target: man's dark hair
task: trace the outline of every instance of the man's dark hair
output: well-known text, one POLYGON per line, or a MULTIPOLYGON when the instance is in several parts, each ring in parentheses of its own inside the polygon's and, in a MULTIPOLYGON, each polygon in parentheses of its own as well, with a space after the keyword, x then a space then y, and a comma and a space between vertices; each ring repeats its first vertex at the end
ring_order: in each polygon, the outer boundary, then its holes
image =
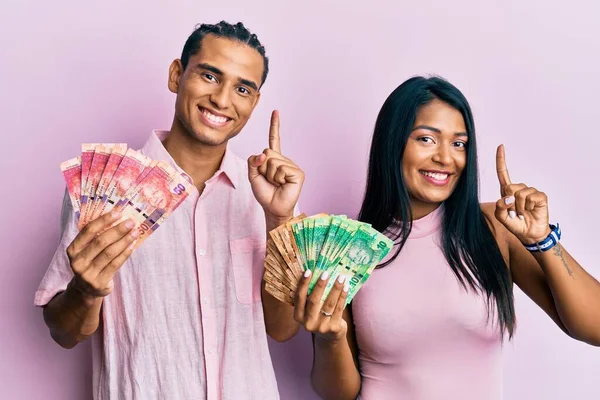
POLYGON ((203 38, 208 34, 212 34, 216 36, 233 40, 247 45, 256 50, 262 56, 264 63, 264 68, 261 85, 262 86, 267 78, 268 70, 268 58, 265 53, 265 48, 260 42, 256 34, 251 33, 241 21, 234 25, 222 20, 217 24, 202 24, 196 28, 192 34, 188 38, 183 48, 181 57, 181 61, 184 71, 190 58, 200 51, 203 38))

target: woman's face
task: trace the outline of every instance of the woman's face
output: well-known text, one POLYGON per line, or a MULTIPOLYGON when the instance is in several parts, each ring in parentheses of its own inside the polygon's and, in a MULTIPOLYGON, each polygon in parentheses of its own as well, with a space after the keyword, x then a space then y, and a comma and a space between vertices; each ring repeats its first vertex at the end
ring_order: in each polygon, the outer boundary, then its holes
POLYGON ((403 158, 403 174, 411 198, 413 215, 416 220, 432 211, 450 196, 456 186, 465 167, 467 158, 466 154, 467 132, 463 118, 459 111, 445 103, 437 99, 424 106, 418 111, 413 129, 407 142, 403 158))

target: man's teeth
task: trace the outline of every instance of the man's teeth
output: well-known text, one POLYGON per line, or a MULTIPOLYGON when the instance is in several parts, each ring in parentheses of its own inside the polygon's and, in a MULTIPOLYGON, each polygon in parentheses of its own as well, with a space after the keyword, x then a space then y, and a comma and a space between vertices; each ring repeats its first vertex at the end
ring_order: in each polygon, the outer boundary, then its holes
POLYGON ((421 171, 421 173, 436 180, 442 181, 447 179, 448 175, 449 174, 441 173, 435 173, 423 171, 421 171))
POLYGON ((211 121, 220 124, 220 123, 224 123, 228 121, 228 119, 227 117, 217 116, 211 113, 204 109, 203 108, 202 113, 211 121))

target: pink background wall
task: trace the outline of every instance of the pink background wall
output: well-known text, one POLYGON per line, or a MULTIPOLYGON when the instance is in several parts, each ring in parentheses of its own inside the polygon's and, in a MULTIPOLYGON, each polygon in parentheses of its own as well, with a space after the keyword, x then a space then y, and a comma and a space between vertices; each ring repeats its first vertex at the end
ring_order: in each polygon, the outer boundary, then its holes
MULTIPOLYGON (((304 212, 357 213, 364 184, 367 150, 376 113, 389 92, 412 74, 436 73, 446 77, 462 89, 473 105, 480 142, 483 199, 490 202, 498 196, 494 167, 494 149, 499 142, 505 142, 511 177, 542 189, 550 196, 552 219, 562 223, 565 245, 592 274, 600 278, 600 267, 597 242, 600 219, 597 207, 600 136, 597 122, 600 85, 600 25, 596 22, 600 7, 591 1, 562 1, 516 0, 497 2, 466 1, 356 2, 351 10, 348 1, 261 2, 249 0, 221 2, 179 1, 161 2, 108 0, 101 2, 7 0, 0 7, 0 96, 2 137, 0 179, 4 184, 0 198, 0 276, 0 399, 49 399, 76 400, 90 398, 90 353, 87 343, 71 351, 62 350, 50 340, 39 310, 32 307, 33 295, 57 242, 59 209, 64 187, 58 164, 78 153, 80 143, 88 141, 126 141, 133 146, 140 146, 152 128, 169 128, 174 98, 166 89, 168 64, 179 55, 184 42, 196 22, 243 21, 262 39, 271 58, 271 73, 252 121, 232 145, 242 157, 262 150, 267 144, 268 117, 273 107, 281 110, 283 151, 306 169, 307 179, 301 202, 304 212)), ((600 349, 571 341, 517 288, 518 336, 505 350, 505 397, 509 399, 600 399, 600 349)), ((311 362, 310 337, 302 334, 288 344, 271 344, 283 399, 311 399, 308 377, 311 362)))

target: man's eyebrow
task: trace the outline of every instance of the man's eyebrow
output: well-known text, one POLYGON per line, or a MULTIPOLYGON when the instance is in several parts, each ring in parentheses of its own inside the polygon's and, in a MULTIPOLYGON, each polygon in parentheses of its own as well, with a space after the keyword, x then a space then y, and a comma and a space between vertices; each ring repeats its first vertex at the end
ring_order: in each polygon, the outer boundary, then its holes
POLYGON ((241 78, 238 80, 243 84, 250 87, 256 91, 258 91, 258 85, 254 82, 253 81, 241 78))
POLYGON ((212 72, 218 75, 222 76, 223 74, 223 72, 216 67, 206 63, 201 63, 197 65, 198 70, 199 69, 204 69, 212 72))

